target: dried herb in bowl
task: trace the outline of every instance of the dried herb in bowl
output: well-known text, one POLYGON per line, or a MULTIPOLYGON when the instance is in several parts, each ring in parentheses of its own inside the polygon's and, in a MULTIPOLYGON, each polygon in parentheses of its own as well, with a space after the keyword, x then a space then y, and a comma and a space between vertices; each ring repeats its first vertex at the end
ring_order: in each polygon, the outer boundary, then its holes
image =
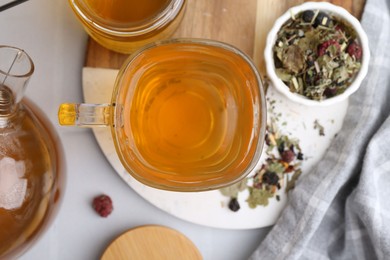
POLYGON ((291 92, 297 93, 313 100, 322 100, 336 96, 342 93, 347 89, 354 79, 361 66, 362 52, 362 47, 353 28, 345 22, 330 14, 317 10, 307 10, 293 16, 283 25, 279 31, 273 48, 275 68, 277 76, 288 86, 291 92))

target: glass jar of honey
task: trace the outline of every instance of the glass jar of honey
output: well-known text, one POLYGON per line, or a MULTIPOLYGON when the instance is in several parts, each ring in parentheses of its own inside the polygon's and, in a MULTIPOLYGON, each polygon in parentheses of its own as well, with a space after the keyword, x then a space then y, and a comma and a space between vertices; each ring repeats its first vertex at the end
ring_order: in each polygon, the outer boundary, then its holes
POLYGON ((84 27, 87 33, 97 42, 101 45, 113 51, 124 53, 131 53, 138 48, 148 43, 169 37, 175 30, 178 26, 183 16, 187 0, 106 0, 102 1, 88 0, 69 0, 69 3, 77 17, 84 27))

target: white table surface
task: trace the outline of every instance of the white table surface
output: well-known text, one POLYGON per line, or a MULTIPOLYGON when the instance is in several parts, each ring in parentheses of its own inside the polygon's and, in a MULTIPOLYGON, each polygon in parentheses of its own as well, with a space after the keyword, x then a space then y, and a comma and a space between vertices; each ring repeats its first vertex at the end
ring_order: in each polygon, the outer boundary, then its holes
POLYGON ((0 13, 0 44, 16 46, 25 50, 32 58, 36 67, 35 72, 26 91, 26 95, 44 110, 57 130, 64 145, 67 166, 65 195, 58 214, 49 229, 31 249, 23 255, 20 259, 98 259, 108 244, 117 236, 127 230, 141 225, 156 224, 174 228, 188 237, 198 248, 205 259, 247 259, 268 232, 269 228, 246 230, 230 230, 205 227, 187 222, 174 217, 152 205, 134 192, 115 172, 102 153, 90 129, 68 128, 59 127, 57 121, 57 109, 61 102, 82 102, 81 71, 84 61, 87 36, 71 11, 66 0, 31 0, 20 5, 0 13), (114 202, 114 212, 107 218, 100 218, 91 208, 92 197, 102 193, 110 194, 114 202))

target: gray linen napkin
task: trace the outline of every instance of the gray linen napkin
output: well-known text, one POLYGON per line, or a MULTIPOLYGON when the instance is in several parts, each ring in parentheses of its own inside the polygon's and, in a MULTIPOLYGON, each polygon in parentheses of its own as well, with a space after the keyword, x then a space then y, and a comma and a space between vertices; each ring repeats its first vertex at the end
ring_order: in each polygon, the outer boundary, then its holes
POLYGON ((367 76, 358 92, 351 96, 348 110, 343 127, 322 160, 313 171, 302 177, 291 194, 289 202, 274 227, 249 259, 390 259, 390 68, 390 0, 367 0, 362 19, 362 25, 368 35, 371 53, 371 59, 367 76))

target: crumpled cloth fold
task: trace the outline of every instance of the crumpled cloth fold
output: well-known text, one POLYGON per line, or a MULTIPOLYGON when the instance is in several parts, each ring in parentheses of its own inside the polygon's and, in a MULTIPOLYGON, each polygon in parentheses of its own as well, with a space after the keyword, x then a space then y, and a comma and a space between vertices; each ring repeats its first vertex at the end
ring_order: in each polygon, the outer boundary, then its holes
POLYGON ((361 22, 368 36, 371 55, 368 74, 357 92, 350 97, 348 110, 342 128, 321 161, 312 171, 301 177, 294 190, 290 194, 289 202, 275 225, 249 259, 386 259, 390 259, 390 10, 390 0, 367 0, 361 22))

